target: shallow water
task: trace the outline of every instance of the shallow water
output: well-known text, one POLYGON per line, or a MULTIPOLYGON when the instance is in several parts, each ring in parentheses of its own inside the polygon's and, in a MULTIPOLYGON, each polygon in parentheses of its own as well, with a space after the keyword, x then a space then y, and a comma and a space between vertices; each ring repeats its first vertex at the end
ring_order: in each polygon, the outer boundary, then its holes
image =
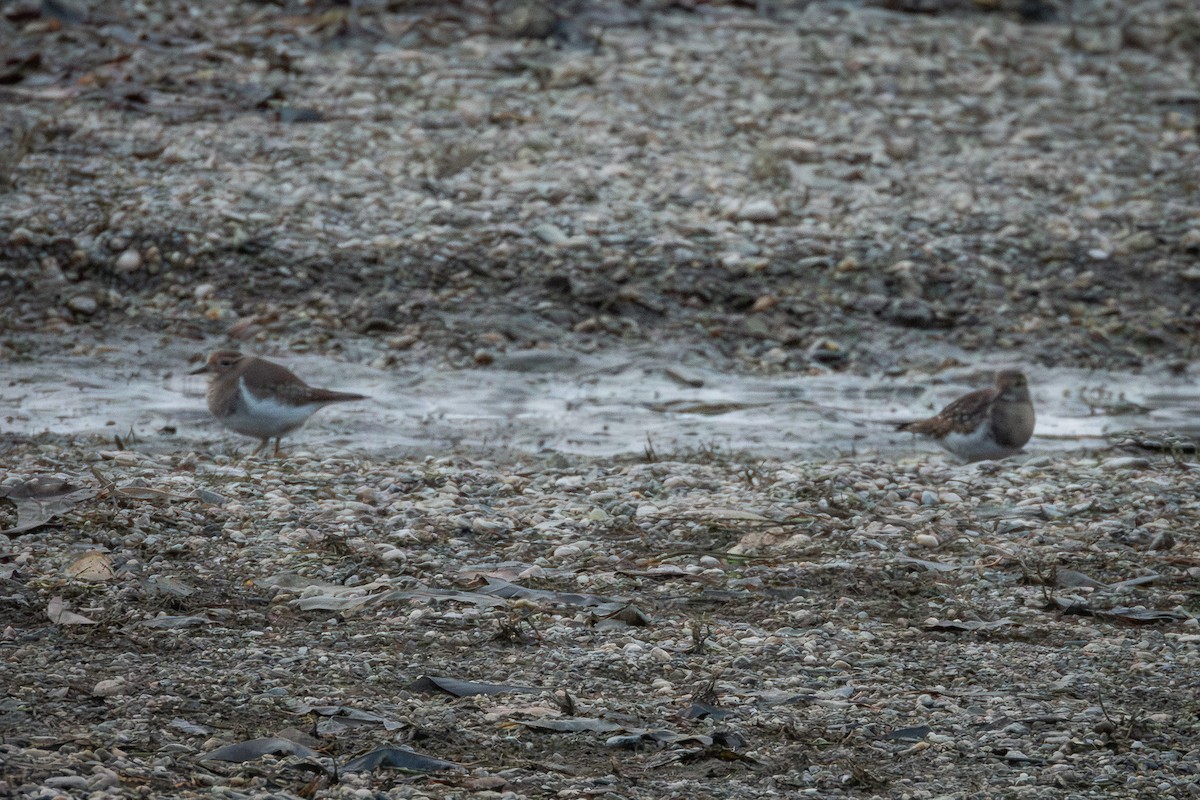
MULTIPOLYGON (((504 355, 488 368, 441 372, 408 366, 386 371, 307 354, 267 354, 315 385, 365 393, 373 399, 326 408, 284 444, 289 448, 421 454, 452 450, 554 452, 604 456, 654 451, 659 455, 707 449, 803 459, 855 454, 912 457, 941 453, 935 445, 892 430, 889 423, 928 416, 965 391, 989 384, 991 370, 1006 363, 985 361, 934 376, 862 377, 834 373, 762 377, 731 375, 699 367, 684 367, 668 352, 609 352, 596 356, 540 351, 504 355)), ((113 434, 149 450, 238 447, 247 452, 255 443, 218 427, 204 403, 205 377, 186 375, 199 351, 193 346, 152 347, 127 339, 88 357, 67 355, 5 365, 0 387, 1 428, 14 433, 113 434)), ((1200 389, 1192 379, 1159 371, 1141 375, 1037 368, 1029 370, 1039 422, 1028 452, 1099 447, 1108 433, 1130 429, 1200 434, 1200 389)))

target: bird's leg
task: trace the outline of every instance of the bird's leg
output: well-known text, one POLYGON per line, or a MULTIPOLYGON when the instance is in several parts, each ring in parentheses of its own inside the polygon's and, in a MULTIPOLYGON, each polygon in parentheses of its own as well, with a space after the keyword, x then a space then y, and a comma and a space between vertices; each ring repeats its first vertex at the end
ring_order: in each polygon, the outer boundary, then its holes
POLYGON ((280 455, 281 441, 281 437, 276 437, 275 442, 274 457, 279 459, 280 455))
POLYGON ((259 446, 253 451, 251 455, 256 455, 266 448, 269 443, 269 437, 261 440, 259 446))

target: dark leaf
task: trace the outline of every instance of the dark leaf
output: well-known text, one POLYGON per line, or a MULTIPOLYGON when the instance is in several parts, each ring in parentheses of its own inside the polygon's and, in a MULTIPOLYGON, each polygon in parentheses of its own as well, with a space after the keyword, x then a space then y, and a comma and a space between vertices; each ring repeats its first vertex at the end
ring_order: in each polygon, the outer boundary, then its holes
POLYGON ((566 732, 570 733, 587 732, 606 733, 623 729, 621 725, 608 721, 592 718, 565 718, 561 719, 533 720, 523 720, 519 723, 529 728, 557 732, 566 732))
POLYGON ((455 763, 419 754, 412 751, 396 748, 387 747, 376 750, 352 760, 342 767, 342 771, 351 772, 373 771, 383 766, 408 772, 427 773, 448 770, 462 770, 463 768, 455 763))
POLYGON ((984 630, 993 630, 1017 623, 1007 617, 992 621, 937 620, 935 620, 925 626, 927 630, 945 630, 955 632, 972 632, 984 630))
POLYGON ((387 593, 378 598, 380 603, 396 600, 433 600, 438 601, 445 600, 461 602, 484 607, 501 607, 507 605, 502 599, 473 592, 444 589, 419 588, 412 590, 394 590, 387 593))
POLYGON ((422 676, 411 683, 407 688, 412 691, 426 693, 445 693, 457 697, 480 695, 490 695, 508 693, 529 693, 542 691, 541 688, 510 685, 484 683, 465 681, 447 677, 431 676, 422 676))
POLYGON ((521 599, 534 600, 563 605, 593 607, 613 603, 624 604, 621 599, 596 595, 560 592, 531 589, 496 578, 486 577, 487 586, 479 589, 477 593, 508 599, 521 599))
POLYGON ((314 706, 305 704, 298 707, 293 711, 298 714, 314 713, 326 717, 330 717, 342 722, 369 724, 381 724, 386 730, 391 731, 397 730, 403 727, 403 723, 371 712, 345 706, 330 705, 324 706, 314 706))
POLYGON ((914 742, 922 741, 932 730, 928 725, 915 726, 898 729, 882 735, 881 739, 914 742))
POLYGON ((70 510, 77 504, 92 497, 97 493, 97 489, 77 487, 59 478, 37 477, 24 482, 0 488, 0 496, 14 504, 17 510, 17 525, 0 532, 10 535, 27 531, 45 524, 53 518, 70 510))
POLYGON ((190 627, 202 626, 212 624, 212 620, 204 616, 189 616, 165 615, 141 621, 137 624, 143 627, 173 630, 190 627))
POLYGON ((40 53, 35 52, 22 58, 8 59, 0 70, 0 84, 13 84, 20 83, 27 75, 36 71, 41 65, 42 58, 40 53))
POLYGON ((640 627, 648 626, 650 622, 649 617, 632 603, 606 603, 596 608, 596 614, 594 618, 596 622, 620 623, 627 626, 640 627))
POLYGON ((624 748, 635 748, 643 744, 651 743, 656 744, 693 744, 707 748, 713 746, 713 739, 708 736, 697 734, 681 734, 673 731, 662 729, 653 730, 631 730, 627 735, 613 736, 606 740, 606 746, 624 748))
POLYGON ((1034 758, 1026 755, 1021 751, 1013 749, 1008 749, 1000 756, 1005 760, 1013 763, 1024 764, 1038 764, 1045 763, 1043 759, 1034 758))
POLYGON ((710 718, 716 721, 723 720, 730 712, 710 704, 699 702, 694 702, 684 713, 683 717, 686 719, 699 719, 710 718))
POLYGON ((1106 584, 1096 580, 1085 574, 1074 570, 1061 568, 1056 571, 1056 579, 1057 585, 1066 588, 1077 588, 1081 587, 1097 589, 1102 589, 1107 588, 1106 584))
POLYGON ((947 572, 959 570, 960 566, 922 559, 904 556, 899 556, 897 561, 923 567, 929 571, 940 572, 947 572))
POLYGON ((1160 580, 1162 576, 1158 574, 1150 574, 1110 584, 1109 588, 1116 589, 1128 588, 1138 586, 1143 584, 1150 583, 1160 580))
POLYGON ((179 730, 189 735, 197 736, 210 734, 213 730, 206 726, 200 725, 181 718, 175 718, 170 722, 171 727, 179 730))
POLYGON ((1142 624, 1178 622, 1188 619, 1188 615, 1178 612, 1141 608, 1118 607, 1096 615, 1110 617, 1123 621, 1142 624))
POLYGON ((712 737, 714 746, 719 746, 725 748, 735 749, 745 747, 748 743, 745 737, 741 734, 735 731, 727 730, 718 730, 713 732, 712 737))
POLYGON ((266 755, 295 755, 305 757, 318 756, 317 752, 307 747, 283 738, 261 738, 232 744, 224 746, 210 753, 200 756, 200 760, 216 760, 234 762, 244 762, 254 760, 266 755))
POLYGON ((140 582, 141 589, 148 596, 162 596, 187 597, 195 593, 196 589, 173 577, 153 575, 140 582))

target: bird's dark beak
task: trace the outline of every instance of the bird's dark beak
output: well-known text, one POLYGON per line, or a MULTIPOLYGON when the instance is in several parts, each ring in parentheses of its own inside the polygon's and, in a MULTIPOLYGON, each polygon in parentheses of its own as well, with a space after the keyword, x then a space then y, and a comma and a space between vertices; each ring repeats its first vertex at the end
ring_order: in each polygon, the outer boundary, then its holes
POLYGON ((209 367, 207 363, 204 363, 197 368, 190 371, 188 374, 192 375, 196 375, 205 373, 209 371, 209 367))

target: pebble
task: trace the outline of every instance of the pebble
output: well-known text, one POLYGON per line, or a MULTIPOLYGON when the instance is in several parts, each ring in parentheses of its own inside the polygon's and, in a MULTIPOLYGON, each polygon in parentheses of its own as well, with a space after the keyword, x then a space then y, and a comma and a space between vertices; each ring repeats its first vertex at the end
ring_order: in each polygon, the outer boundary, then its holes
POLYGON ((764 364, 775 365, 780 365, 786 363, 788 359, 788 355, 787 351, 780 347, 776 347, 770 349, 762 355, 762 361, 764 364))
POLYGON ((553 557, 558 560, 565 560, 578 558, 583 552, 582 548, 575 544, 565 544, 556 547, 553 553, 553 557))
POLYGON ((121 678, 101 680, 92 689, 92 694, 97 697, 112 697, 126 694, 128 689, 125 679, 121 678))
POLYGON ((22 246, 31 244, 41 239, 29 229, 22 227, 15 227, 10 232, 8 238, 8 244, 16 246, 22 246))
POLYGON ((73 789, 83 791, 87 791, 89 787, 87 779, 81 776, 73 775, 68 776, 58 776, 47 778, 44 783, 52 788, 65 789, 73 789))
POLYGON ((95 297, 88 295, 75 295, 68 300, 66 304, 71 311, 81 315, 89 316, 95 314, 98 309, 98 303, 95 297))
POLYGON ((534 235, 546 243, 551 245, 562 246, 570 243, 570 237, 558 227, 549 223, 544 223, 535 227, 533 231, 534 235))
POLYGON ((778 156, 798 162, 806 162, 819 161, 822 154, 822 148, 818 142, 810 139, 796 138, 781 138, 771 141, 767 148, 778 156))
POLYGON ((779 210, 774 202, 768 199, 754 199, 746 202, 739 207, 735 213, 735 219, 753 222, 769 222, 777 220, 780 215, 779 210))
POLYGON ((1146 469, 1150 467, 1149 460, 1141 457, 1129 456, 1124 457, 1116 457, 1107 459, 1100 463, 1101 470, 1110 471, 1129 469, 1146 469))
POLYGON ((135 271, 141 267, 142 263, 142 256, 136 249, 128 249, 121 253, 116 260, 115 265, 118 272, 130 273, 135 271))

